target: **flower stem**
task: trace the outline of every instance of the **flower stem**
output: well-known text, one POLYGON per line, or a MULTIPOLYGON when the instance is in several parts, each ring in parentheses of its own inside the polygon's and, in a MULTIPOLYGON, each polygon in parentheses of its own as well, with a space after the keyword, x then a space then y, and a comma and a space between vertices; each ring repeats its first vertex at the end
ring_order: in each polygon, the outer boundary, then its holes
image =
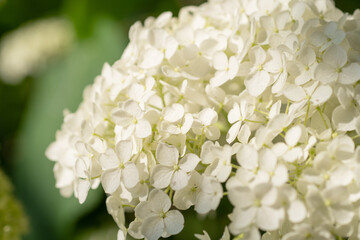
POLYGON ((261 113, 267 116, 270 115, 268 113, 257 109, 254 109, 254 111, 261 113))
POLYGON ((262 121, 251 120, 249 119, 244 119, 245 122, 249 122, 262 124, 266 124, 266 122, 262 121))
POLYGON ((308 99, 307 108, 306 112, 305 121, 304 125, 306 126, 307 124, 308 118, 310 107, 310 99, 308 99))
POLYGON ((240 166, 233 164, 231 164, 232 167, 236 169, 239 169, 240 167, 240 166))
POLYGON ((320 107, 315 108, 317 109, 323 121, 326 128, 327 130, 328 126, 322 112, 320 108, 320 107))
POLYGON ((352 137, 353 140, 360 137, 360 134, 353 136, 352 137))
POLYGON ((288 114, 290 103, 289 99, 287 102, 287 104, 285 114, 288 114))
POLYGON ((123 204, 122 207, 126 207, 135 208, 137 206, 128 204, 123 204))

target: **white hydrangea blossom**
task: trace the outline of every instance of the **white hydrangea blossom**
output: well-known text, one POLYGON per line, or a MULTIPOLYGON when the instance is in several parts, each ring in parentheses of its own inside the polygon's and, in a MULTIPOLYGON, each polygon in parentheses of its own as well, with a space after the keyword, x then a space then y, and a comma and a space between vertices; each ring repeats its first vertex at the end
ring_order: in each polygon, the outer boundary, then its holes
MULTIPOLYGON (((204 214, 217 210, 221 199, 228 198, 233 208, 222 239, 360 239, 360 148, 359 144, 360 124, 360 10, 351 15, 343 13, 329 0, 210 0, 200 6, 183 7, 177 18, 167 11, 156 18, 150 17, 142 24, 138 22, 131 27, 129 35, 130 41, 121 58, 111 66, 106 64, 92 86, 85 90, 83 102, 75 113, 65 113, 64 123, 46 152, 47 157, 55 162, 56 185, 64 196, 75 195, 82 204, 86 199, 88 191, 101 185, 107 194, 107 208, 119 227, 118 239, 124 239, 128 234, 137 239, 157 239, 180 233, 184 225, 183 211, 193 207, 195 213, 204 214), (124 210, 133 210, 135 218, 130 224, 125 220, 124 210)), ((211 239, 205 230, 203 235, 195 234, 198 239, 211 239)))
POLYGON ((4 36, 0 43, 0 76, 3 81, 9 84, 16 84, 23 80, 27 76, 34 74, 46 65, 49 60, 61 54, 71 46, 74 36, 74 28, 68 20, 60 18, 51 18, 49 19, 43 19, 28 23, 9 33, 4 36))

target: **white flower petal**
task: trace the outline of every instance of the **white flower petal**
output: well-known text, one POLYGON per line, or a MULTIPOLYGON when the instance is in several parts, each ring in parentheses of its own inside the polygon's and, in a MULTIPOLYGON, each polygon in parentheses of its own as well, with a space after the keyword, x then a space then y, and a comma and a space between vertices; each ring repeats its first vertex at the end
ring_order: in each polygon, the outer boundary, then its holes
POLYGON ((117 233, 117 240, 126 240, 126 233, 125 233, 121 230, 119 229, 117 233))
POLYGON ((197 165, 200 161, 200 159, 197 155, 190 153, 188 153, 181 159, 179 164, 181 169, 185 171, 185 172, 189 172, 193 170, 197 165))
POLYGON ((175 170, 172 177, 170 183, 171 188, 176 191, 177 190, 179 190, 185 187, 188 183, 189 177, 186 172, 180 169, 176 171, 175 170))
POLYGON ((227 72, 225 71, 217 71, 214 76, 210 79, 210 83, 212 87, 218 87, 222 85, 229 80, 229 77, 227 72))
POLYGON ((291 201, 290 204, 288 211, 289 220, 294 223, 298 223, 302 221, 306 217, 307 211, 305 206, 303 202, 299 200, 294 200, 296 201, 291 201))
POLYGON ((336 107, 333 112, 332 115, 332 120, 333 124, 338 130, 343 131, 351 131, 356 129, 357 120, 355 116, 355 114, 357 111, 354 107, 344 108, 340 105, 341 106, 336 107))
POLYGON ((174 146, 163 143, 159 143, 157 147, 156 154, 156 158, 159 163, 166 166, 172 167, 176 164, 178 163, 179 153, 178 149, 174 146))
POLYGON ((133 146, 131 141, 129 140, 125 140, 121 141, 116 145, 116 149, 120 162, 124 163, 130 160, 132 153, 132 148, 133 146))
POLYGON ((243 209, 247 208, 253 205, 254 200, 255 201, 252 191, 249 187, 245 186, 239 186, 234 188, 228 189, 229 193, 229 199, 232 204, 236 207, 239 207, 243 209))
POLYGON ((162 165, 157 165, 153 168, 151 176, 151 183, 155 188, 159 188, 159 189, 167 187, 169 185, 174 171, 172 167, 170 167, 162 165))
POLYGON ((247 124, 243 124, 241 127, 239 132, 237 138, 239 141, 239 142, 244 144, 248 143, 250 135, 251 135, 251 131, 249 126, 247 124))
POLYGON ((360 64, 356 63, 352 63, 342 68, 342 72, 339 75, 339 82, 343 84, 353 84, 360 80, 360 64))
POLYGON ((337 45, 333 45, 324 53, 323 58, 325 63, 329 64, 335 68, 340 68, 344 66, 347 61, 347 54, 345 50, 341 47, 337 45))
POLYGON ((218 180, 218 181, 222 183, 226 181, 230 175, 231 174, 232 166, 230 164, 226 165, 221 161, 219 163, 220 167, 221 165, 220 171, 217 172, 216 177, 218 180))
POLYGON ((299 59, 305 66, 309 66, 313 63, 314 63, 316 59, 316 55, 314 51, 311 47, 306 46, 300 51, 299 55, 299 59))
POLYGON ((287 72, 282 72, 284 73, 281 73, 276 81, 273 85, 271 89, 273 93, 278 93, 282 91, 284 87, 288 76, 287 72))
POLYGON ((77 183, 76 190, 77 194, 76 194, 80 204, 84 203, 87 197, 89 189, 90 189, 90 181, 86 180, 79 179, 79 181, 77 183))
POLYGON ((205 130, 205 135, 207 139, 214 141, 219 139, 221 134, 219 128, 215 126, 208 126, 205 130))
POLYGON ((151 135, 152 133, 151 125, 148 121, 144 119, 139 119, 136 125, 135 132, 135 136, 139 138, 145 138, 151 135))
POLYGON ((212 61, 213 59, 213 65, 216 70, 225 70, 228 66, 228 59, 225 53, 223 52, 216 52, 213 56, 212 61))
POLYGON ((249 92, 249 94, 255 97, 259 96, 262 92, 263 93, 269 84, 270 80, 270 77, 268 73, 264 71, 257 71, 256 73, 248 77, 244 82, 246 87, 249 92))
POLYGON ((279 142, 275 144, 272 148, 273 151, 277 157, 279 157, 283 155, 288 149, 288 147, 285 143, 281 142, 279 142))
POLYGON ((146 218, 142 224, 141 228, 141 232, 147 239, 148 240, 157 240, 160 238, 164 231, 164 223, 163 219, 158 216, 154 216, 146 218))
POLYGON ((326 83, 330 83, 336 81, 338 78, 338 74, 335 68, 332 66, 328 64, 324 63, 320 63, 316 68, 315 71, 315 79, 322 82, 326 83))
POLYGON ((201 122, 204 126, 208 126, 217 122, 218 118, 218 116, 215 110, 211 108, 204 108, 198 115, 198 117, 201 122))
POLYGON ((171 107, 166 107, 164 111, 164 119, 167 121, 171 122, 175 122, 179 120, 183 117, 184 113, 184 107, 180 104, 176 104, 176 103, 170 106, 171 107))
POLYGON ((99 158, 99 161, 101 165, 104 170, 110 169, 118 167, 118 166, 120 162, 115 152, 112 148, 108 148, 105 153, 101 154, 99 158))
POLYGON ((188 113, 186 113, 184 117, 183 123, 181 127, 181 132, 182 134, 186 134, 191 128, 194 121, 192 114, 188 113))
POLYGON ((244 62, 240 64, 239 67, 238 75, 241 76, 246 76, 254 70, 252 70, 253 64, 254 63, 248 62, 244 62))
POLYGON ((199 234, 194 234, 195 237, 200 240, 211 240, 211 239, 207 232, 204 230, 203 233, 203 235, 199 234))
POLYGON ((119 170, 120 169, 112 169, 104 171, 101 177, 101 182, 105 192, 109 194, 115 192, 120 185, 120 180, 121 174, 119 170))
POLYGON ((156 215, 158 214, 153 212, 153 211, 151 202, 147 201, 143 201, 145 202, 140 202, 135 208, 135 217, 139 219, 143 220, 152 215, 156 215))
POLYGON ((331 87, 327 85, 321 85, 316 89, 312 95, 310 100, 313 105, 316 106, 320 105, 326 102, 331 97, 332 93, 333 92, 331 87))
POLYGON ((287 162, 293 162, 298 159, 303 155, 303 151, 300 147, 297 147, 293 148, 289 150, 285 153, 282 156, 283 159, 287 162))
POLYGON ((228 116, 228 120, 230 124, 231 122, 231 124, 235 122, 240 120, 241 115, 240 111, 240 107, 238 103, 234 103, 233 108, 229 111, 228 116))
POLYGON ((153 189, 149 195, 149 197, 148 201, 151 202, 152 210, 153 212, 158 213, 162 213, 166 212, 170 209, 171 205, 171 201, 168 195, 163 192, 162 190, 154 189, 153 189))
POLYGON ((114 123, 121 126, 127 126, 132 123, 130 122, 133 120, 132 115, 125 111, 120 109, 121 110, 114 111, 111 116, 114 123))
POLYGON ((269 149, 265 148, 261 150, 259 154, 259 162, 260 168, 268 172, 273 172, 275 169, 277 162, 277 158, 275 154, 269 149))
POLYGON ((264 63, 264 62, 266 58, 266 54, 265 50, 261 47, 260 46, 256 46, 249 50, 249 57, 251 62, 255 64, 255 66, 259 65, 260 64, 264 63))
POLYGON ((300 72, 302 73, 296 77, 295 80, 294 80, 297 85, 302 85, 306 83, 311 80, 312 76, 311 78, 311 75, 309 71, 302 71, 304 72, 300 72))
POLYGON ((88 178, 88 176, 89 166, 87 166, 86 161, 84 159, 80 158, 79 157, 76 161, 75 166, 75 171, 77 176, 81 178, 88 178))
POLYGON ((288 181, 288 169, 283 165, 281 164, 277 166, 273 174, 272 179, 272 183, 276 186, 280 186, 284 184, 288 181))
MULTIPOLYGON (((247 209, 243 209, 235 207, 234 211, 231 215, 231 218, 232 222, 230 224, 230 228, 231 230, 232 226, 240 230, 248 226, 253 222, 255 217, 256 217, 256 212, 257 212, 256 208, 252 207, 247 209)), ((273 216, 269 216, 271 220, 271 218, 273 216)))
POLYGON ((263 230, 268 231, 273 231, 279 229, 281 220, 282 220, 284 216, 284 212, 282 208, 278 209, 274 209, 270 207, 269 207, 264 206, 259 209, 257 214, 256 217, 256 222, 257 226, 263 230))
POLYGON ((142 113, 142 110, 137 102, 133 100, 128 100, 130 101, 125 102, 123 108, 124 106, 124 110, 132 116, 136 118, 141 117, 142 113))
POLYGON ((141 57, 139 64, 140 67, 143 68, 147 69, 155 67, 159 65, 163 60, 164 56, 163 52, 160 51, 155 48, 152 47, 150 48, 145 49, 141 57))
POLYGON ((303 88, 297 85, 293 84, 289 84, 284 87, 283 92, 284 94, 289 100, 297 102, 305 99, 306 98, 306 94, 303 88))
POLYGON ((242 123, 243 122, 239 121, 237 122, 230 127, 226 136, 226 140, 229 144, 233 142, 238 134, 242 123))
POLYGON ((300 139, 302 135, 302 128, 298 125, 296 125, 288 130, 285 136, 285 141, 289 146, 293 147, 297 144, 300 139))
POLYGON ((167 211, 164 221, 165 226, 165 230, 168 234, 173 235, 177 234, 181 232, 184 226, 184 218, 182 214, 177 210, 172 210, 168 212, 167 211))
POLYGON ((355 214, 355 213, 351 207, 333 207, 332 209, 332 213, 338 224, 341 225, 349 224, 352 220, 355 214))
POLYGON ((126 162, 125 165, 124 169, 122 171, 122 179, 124 183, 125 187, 130 188, 134 187, 139 181, 139 175, 138 170, 135 164, 131 162, 126 162))
POLYGON ((235 56, 231 56, 229 59, 228 70, 228 76, 230 80, 234 78, 237 74, 239 69, 239 63, 235 56))
POLYGON ((243 167, 247 169, 252 170, 256 169, 258 166, 258 153, 256 150, 256 149, 249 145, 245 144, 244 144, 240 146, 240 147, 237 154, 236 153, 236 158, 239 164, 243 167))

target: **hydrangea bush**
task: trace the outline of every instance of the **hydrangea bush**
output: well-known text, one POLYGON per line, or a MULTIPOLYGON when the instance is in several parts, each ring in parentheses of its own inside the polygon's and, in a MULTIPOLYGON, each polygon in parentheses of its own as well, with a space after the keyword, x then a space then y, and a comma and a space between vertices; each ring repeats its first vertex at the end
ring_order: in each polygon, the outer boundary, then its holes
MULTIPOLYGON (((119 228, 118 239, 124 239, 128 233, 132 238, 153 240, 177 234, 183 230, 184 218, 181 211, 191 208, 201 215, 217 209, 222 198, 228 198, 233 207, 222 239, 283 239, 287 240, 310 239, 360 239, 360 149, 359 145, 360 121, 360 11, 356 10, 353 15, 342 12, 329 0, 211 0, 198 7, 191 6, 182 8, 177 18, 167 11, 156 18, 150 17, 142 25, 139 21, 131 27, 129 35, 130 41, 120 59, 112 65, 105 64, 101 74, 84 92, 84 99, 75 113, 65 112, 64 123, 46 152, 47 157, 55 162, 56 186, 66 198, 74 194, 81 204, 86 200, 88 191, 101 185, 107 195, 106 203, 108 211, 113 217, 119 228), (135 217, 129 225, 125 220, 124 210, 133 212, 135 217)), ((203 235, 195 234, 198 239, 211 239, 205 231, 203 235)))

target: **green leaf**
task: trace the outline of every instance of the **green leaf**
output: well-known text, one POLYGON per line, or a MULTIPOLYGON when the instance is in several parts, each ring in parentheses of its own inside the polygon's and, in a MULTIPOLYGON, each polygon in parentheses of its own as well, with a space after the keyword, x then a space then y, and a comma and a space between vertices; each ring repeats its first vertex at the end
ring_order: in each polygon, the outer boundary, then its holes
POLYGON ((100 189, 90 191, 87 201, 81 206, 74 197, 69 199, 63 198, 55 187, 53 169, 54 163, 45 158, 44 154, 47 147, 55 138, 55 133, 60 127, 63 120, 62 110, 66 108, 74 112, 82 99, 82 92, 85 86, 92 83, 95 77, 100 74, 102 66, 106 61, 111 63, 120 57, 126 41, 117 25, 113 21, 101 19, 97 21, 94 28, 93 36, 78 43, 68 56, 52 65, 43 76, 35 80, 32 95, 23 124, 19 132, 15 160, 15 166, 13 176, 17 193, 24 203, 27 212, 30 218, 30 235, 25 239, 70 239, 73 231, 72 227, 80 217, 90 211, 103 200, 104 192, 100 189))

